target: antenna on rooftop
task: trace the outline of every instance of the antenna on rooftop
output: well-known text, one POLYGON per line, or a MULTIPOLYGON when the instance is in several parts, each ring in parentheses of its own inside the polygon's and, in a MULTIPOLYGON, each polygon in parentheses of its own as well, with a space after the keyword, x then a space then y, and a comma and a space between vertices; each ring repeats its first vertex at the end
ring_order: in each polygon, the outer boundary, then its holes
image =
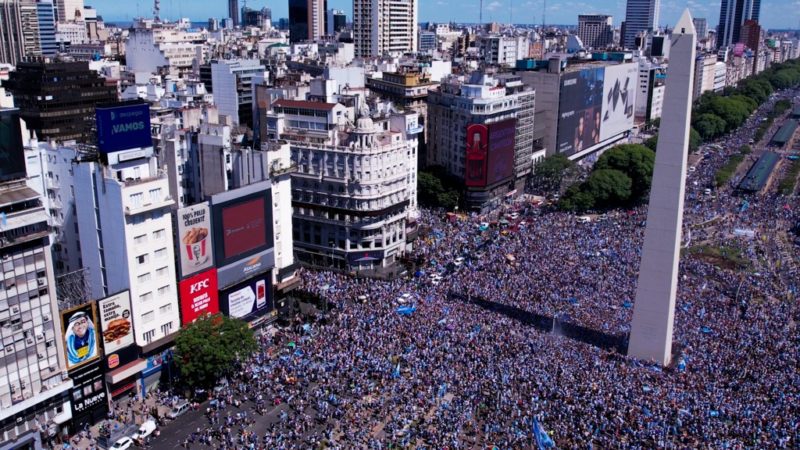
POLYGON ((547 0, 543 0, 543 4, 542 21, 542 27, 543 31, 544 31, 546 24, 546 16, 547 0))
POLYGON ((160 0, 154 0, 154 8, 153 12, 154 14, 154 18, 156 22, 160 22, 160 0))
POLYGON ((480 0, 479 13, 479 27, 482 27, 483 23, 482 19, 483 5, 483 0, 480 0))

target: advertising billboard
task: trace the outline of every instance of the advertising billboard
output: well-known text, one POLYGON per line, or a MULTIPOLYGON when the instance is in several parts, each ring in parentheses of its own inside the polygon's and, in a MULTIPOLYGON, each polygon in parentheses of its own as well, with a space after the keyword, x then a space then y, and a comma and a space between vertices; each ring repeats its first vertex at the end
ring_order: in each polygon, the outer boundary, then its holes
POLYGON ((212 230, 214 234, 213 244, 215 261, 218 268, 256 256, 273 247, 271 199, 271 190, 269 182, 249 185, 243 188, 225 192, 212 197, 212 230))
POLYGON ((96 315, 94 302, 89 302, 61 312, 62 334, 65 346, 67 369, 70 370, 82 366, 99 358, 99 353, 96 315))
POLYGON ((217 278, 217 272, 215 268, 180 281, 179 286, 181 316, 182 326, 192 322, 202 315, 207 314, 215 314, 219 312, 219 308, 217 278))
POLYGON ((256 317, 274 309, 272 296, 271 275, 270 271, 260 276, 253 278, 221 292, 221 306, 222 312, 230 317, 244 319, 256 317))
POLYGON ((0 111, 0 182, 26 177, 26 167, 20 122, 19 109, 6 109, 0 111))
POLYGON ((109 106, 97 106, 96 111, 98 149, 104 153, 108 153, 135 148, 152 146, 149 105, 145 103, 138 103, 134 104, 121 104, 109 106))
POLYGON ((561 89, 559 103, 559 113, 557 135, 557 152, 566 155, 571 155, 587 149, 600 142, 600 126, 601 122, 604 76, 604 67, 589 68, 565 74, 561 80, 561 89))
POLYGON ((467 126, 467 158, 464 164, 464 184, 469 187, 479 187, 486 186, 486 165, 489 154, 489 130, 485 125, 474 123, 467 126))
POLYGON ((514 157, 515 141, 516 119, 512 118, 488 125, 488 138, 489 144, 487 178, 487 185, 492 185, 501 181, 506 180, 512 177, 514 172, 514 157))
POLYGON ((638 69, 636 64, 631 63, 605 67, 603 87, 602 119, 600 129, 600 140, 604 141, 632 129, 634 123, 635 105, 635 94, 638 81, 638 69))
POLYGON ((238 260, 228 265, 217 268, 218 286, 223 288, 237 283, 262 272, 274 266, 274 249, 270 248, 252 255, 245 259, 238 260))
POLYGON ((132 325, 130 292, 127 290, 98 301, 98 305, 103 339, 103 346, 106 354, 115 352, 134 343, 134 334, 132 325))
POLYGON ((207 269, 213 266, 213 243, 211 233, 211 216, 208 202, 198 204, 179 209, 177 215, 178 242, 180 258, 180 272, 182 277, 186 277, 207 269))

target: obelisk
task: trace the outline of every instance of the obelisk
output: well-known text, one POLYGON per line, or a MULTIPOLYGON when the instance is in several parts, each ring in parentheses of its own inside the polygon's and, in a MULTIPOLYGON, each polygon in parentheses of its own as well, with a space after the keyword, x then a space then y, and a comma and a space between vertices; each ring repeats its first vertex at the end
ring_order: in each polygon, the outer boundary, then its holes
POLYGON ((694 72, 696 36, 690 11, 685 10, 672 32, 662 114, 650 195, 644 242, 630 334, 628 353, 630 357, 668 365, 671 357, 682 226, 694 72))

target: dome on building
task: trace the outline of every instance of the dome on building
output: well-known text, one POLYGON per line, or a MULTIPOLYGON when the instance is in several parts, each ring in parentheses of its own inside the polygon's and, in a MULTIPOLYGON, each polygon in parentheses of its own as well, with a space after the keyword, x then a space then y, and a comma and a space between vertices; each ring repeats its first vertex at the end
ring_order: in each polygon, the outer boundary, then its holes
POLYGON ((356 122, 356 131, 366 132, 373 131, 374 127, 374 123, 372 119, 363 115, 362 117, 358 118, 356 122))

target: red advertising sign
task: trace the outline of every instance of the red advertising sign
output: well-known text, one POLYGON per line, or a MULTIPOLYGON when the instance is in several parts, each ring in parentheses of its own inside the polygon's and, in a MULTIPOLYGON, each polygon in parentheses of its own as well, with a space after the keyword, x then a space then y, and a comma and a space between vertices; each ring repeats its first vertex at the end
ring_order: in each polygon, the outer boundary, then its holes
POLYGON ((224 253, 224 258, 230 258, 264 246, 267 242, 266 222, 264 206, 266 198, 260 197, 236 205, 224 207, 222 214, 224 253))
POLYGON ((179 285, 181 310, 182 324, 191 323, 200 316, 204 314, 215 314, 219 312, 218 290, 216 269, 215 268, 181 281, 179 285))
POLYGON ((486 187, 487 179, 488 128, 484 125, 480 124, 472 124, 467 127, 467 140, 465 170, 465 185, 469 187, 486 187))

